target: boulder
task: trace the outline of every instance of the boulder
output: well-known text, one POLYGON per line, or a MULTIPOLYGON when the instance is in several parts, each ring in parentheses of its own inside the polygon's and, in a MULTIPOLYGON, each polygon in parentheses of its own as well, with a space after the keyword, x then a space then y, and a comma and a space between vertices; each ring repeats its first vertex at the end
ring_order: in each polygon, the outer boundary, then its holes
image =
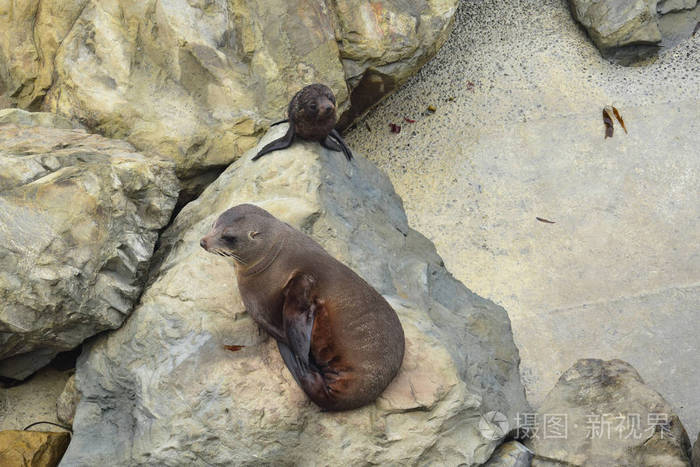
POLYGON ((178 194, 178 186, 172 162, 142 156, 127 142, 110 140, 78 130, 0 124, 0 261, 3 265, 0 274, 0 376, 22 380, 50 361, 58 352, 74 348, 87 338, 102 331, 119 327, 132 309, 141 292, 159 230, 168 222, 178 194))
MULTIPOLYGON (((193 202, 186 206, 162 236, 148 285, 135 311, 121 329, 105 334, 86 345, 77 365, 76 382, 82 394, 74 421, 74 437, 64 462, 68 465, 168 465, 177 464, 250 465, 254 464, 357 465, 371 463, 438 463, 476 465, 485 462, 503 438, 485 435, 479 416, 497 410, 512 427, 517 413, 529 410, 518 374, 519 359, 506 310, 472 293, 448 273, 430 241, 409 227, 400 201, 387 177, 358 153, 350 163, 341 153, 328 151, 316 143, 298 142, 287 150, 274 152, 253 163, 254 149, 232 165, 193 202), (325 413, 307 399, 284 365, 274 340, 261 332, 245 312, 237 288, 232 261, 205 252, 198 243, 221 212, 235 204, 254 202, 312 237, 376 288, 397 311, 406 335, 406 354, 398 376, 376 402, 356 411, 325 413), (225 350, 223 345, 244 345, 237 353, 225 350)), ((283 124, 270 131, 261 145, 281 135, 287 130, 283 124)))
POLYGON ((61 459, 70 441, 70 434, 66 432, 53 432, 19 431, 9 430, 0 432, 0 465, 6 466, 29 467, 55 467, 61 459))
POLYGON ((189 180, 224 167, 257 142, 270 122, 283 116, 289 100, 298 89, 312 82, 323 82, 333 89, 343 109, 348 109, 349 89, 354 91, 352 116, 362 111, 403 82, 437 51, 449 34, 457 0, 382 0, 369 3, 361 0, 318 1, 294 0, 273 0, 266 2, 188 1, 180 0, 129 2, 117 0, 19 0, 0 8, 0 94, 25 109, 51 109, 107 136, 126 139, 142 151, 162 153, 176 161, 179 176, 189 180))
POLYGON ((633 45, 647 45, 660 43, 662 38, 656 19, 656 13, 653 3, 648 0, 568 0, 574 18, 585 27, 589 35, 596 45, 604 54, 609 53, 616 48, 633 45))
POLYGON ((69 426, 72 426, 77 406, 81 396, 75 384, 75 375, 71 375, 67 382, 56 403, 56 411, 57 419, 62 423, 64 423, 69 426))
POLYGON ((700 432, 693 446, 692 451, 692 467, 700 467, 700 432))
POLYGON ((626 362, 618 360, 581 359, 563 374, 538 411, 532 437, 527 443, 535 452, 534 465, 657 466, 688 466, 690 444, 684 428, 671 406, 657 392, 646 386, 634 368, 626 362))
POLYGON ((570 9, 574 18, 587 30, 588 34, 600 51, 602 55, 623 65, 631 65, 653 57, 659 53, 670 49, 693 35, 694 28, 700 19, 700 8, 696 8, 698 0, 569 0, 570 9))

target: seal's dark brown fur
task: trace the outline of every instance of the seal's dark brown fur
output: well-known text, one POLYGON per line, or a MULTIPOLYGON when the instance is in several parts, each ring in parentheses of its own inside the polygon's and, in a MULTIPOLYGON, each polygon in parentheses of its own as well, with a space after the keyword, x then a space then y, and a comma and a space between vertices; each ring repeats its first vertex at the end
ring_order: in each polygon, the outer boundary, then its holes
POLYGON ((340 135, 335 129, 336 121, 336 100, 332 92, 326 85, 316 83, 305 87, 294 95, 288 106, 288 119, 274 124, 289 122, 289 127, 286 134, 263 147, 252 159, 256 160, 269 152, 290 147, 296 135, 306 140, 317 141, 323 146, 334 151, 342 151, 348 159, 352 160, 352 153, 340 135))
POLYGON ((256 322, 275 338, 284 361, 297 382, 312 401, 326 410, 349 410, 371 403, 380 395, 398 372, 404 355, 404 334, 396 313, 377 291, 351 270, 331 256, 314 240, 275 218, 266 211, 253 205, 243 204, 225 211, 219 218, 210 232, 201 240, 201 244, 208 252, 235 258, 239 289, 247 310, 256 322))

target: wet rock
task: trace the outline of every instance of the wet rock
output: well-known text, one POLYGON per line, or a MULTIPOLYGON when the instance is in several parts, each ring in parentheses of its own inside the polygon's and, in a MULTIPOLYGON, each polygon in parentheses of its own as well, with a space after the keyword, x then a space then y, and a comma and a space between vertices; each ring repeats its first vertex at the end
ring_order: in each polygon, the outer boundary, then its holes
POLYGON ((21 380, 46 364, 59 352, 75 348, 86 338, 104 330, 118 328, 131 311, 141 292, 159 230, 167 224, 178 194, 178 186, 172 163, 142 156, 127 142, 109 140, 77 130, 6 124, 0 126, 0 259, 3 265, 0 274, 0 376, 21 380))
MULTIPOLYGON (((446 271, 431 242, 408 226, 402 205, 387 177, 359 154, 349 163, 341 153, 328 151, 316 143, 297 142, 287 150, 275 152, 251 163, 252 151, 228 168, 198 199, 185 207, 161 238, 152 280, 137 308, 123 327, 86 345, 78 363, 76 380, 82 395, 74 421, 75 435, 65 459, 66 464, 148 465, 177 463, 238 464, 304 464, 357 465, 369 463, 440 463, 474 465, 486 462, 503 437, 486 436, 479 428, 480 414, 498 410, 513 427, 516 413, 529 410, 518 374, 519 359, 505 310, 473 294, 446 271), (406 336, 406 354, 399 375, 375 403, 351 412, 325 413, 308 400, 285 367, 274 341, 260 331, 243 309, 231 261, 204 252, 198 241, 224 209, 244 202, 255 203, 308 234, 382 293, 399 314, 406 336), (245 345, 237 352, 226 351, 224 345, 245 345)), ((283 124, 264 137, 261 145, 285 133, 283 124)))

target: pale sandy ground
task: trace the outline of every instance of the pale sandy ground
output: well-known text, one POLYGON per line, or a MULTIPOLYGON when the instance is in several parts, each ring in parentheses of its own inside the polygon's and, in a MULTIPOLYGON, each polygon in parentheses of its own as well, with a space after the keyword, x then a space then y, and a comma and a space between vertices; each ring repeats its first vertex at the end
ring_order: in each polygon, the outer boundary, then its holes
POLYGON ((347 143, 386 170, 404 201, 411 225, 435 242, 450 271, 474 291, 506 307, 522 357, 521 371, 531 402, 537 407, 562 373, 580 357, 620 358, 633 364, 647 383, 659 391, 677 410, 692 440, 698 435, 700 419, 700 33, 646 67, 626 68, 605 62, 570 15, 565 1, 465 0, 457 16, 455 30, 445 47, 418 75, 375 109, 357 128, 347 133, 347 143), (618 127, 614 137, 605 141, 601 111, 607 103, 619 108, 628 125, 629 136, 618 127), (389 133, 389 122, 402 124, 401 134, 389 133), (427 105, 437 106, 434 115, 423 115, 427 105), (537 216, 557 222, 549 225, 535 220, 537 216), (404 116, 418 120, 414 125, 403 121, 404 116))
MULTIPOLYGON (((60 424, 56 414, 56 402, 70 376, 71 371, 61 371, 47 367, 40 370, 27 382, 21 385, 9 388, 0 388, 0 430, 20 430, 32 423, 40 421, 46 421, 60 424)), ((47 424, 43 424, 31 429, 39 431, 62 431, 61 429, 47 424)))

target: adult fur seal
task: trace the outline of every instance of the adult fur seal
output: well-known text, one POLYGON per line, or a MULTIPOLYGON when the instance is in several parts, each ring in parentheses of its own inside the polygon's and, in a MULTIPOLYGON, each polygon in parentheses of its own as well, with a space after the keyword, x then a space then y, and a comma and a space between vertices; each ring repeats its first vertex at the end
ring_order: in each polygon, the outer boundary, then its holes
POLYGON ((294 95, 288 106, 288 119, 272 124, 275 125, 289 121, 289 127, 286 134, 263 147, 252 159, 256 160, 269 152, 290 147, 296 135, 306 140, 319 141, 322 146, 335 151, 343 152, 349 161, 353 155, 339 133, 335 130, 336 120, 335 96, 327 86, 317 83, 306 86, 294 95))
POLYGON ((404 355, 404 333, 396 313, 378 292, 350 269, 332 257, 314 240, 254 205, 242 204, 222 213, 208 234, 199 242, 207 252, 234 258, 238 284, 247 313, 276 340, 283 360, 297 382, 311 400, 324 409, 336 411, 354 409, 372 402, 380 395, 398 372, 404 355))

